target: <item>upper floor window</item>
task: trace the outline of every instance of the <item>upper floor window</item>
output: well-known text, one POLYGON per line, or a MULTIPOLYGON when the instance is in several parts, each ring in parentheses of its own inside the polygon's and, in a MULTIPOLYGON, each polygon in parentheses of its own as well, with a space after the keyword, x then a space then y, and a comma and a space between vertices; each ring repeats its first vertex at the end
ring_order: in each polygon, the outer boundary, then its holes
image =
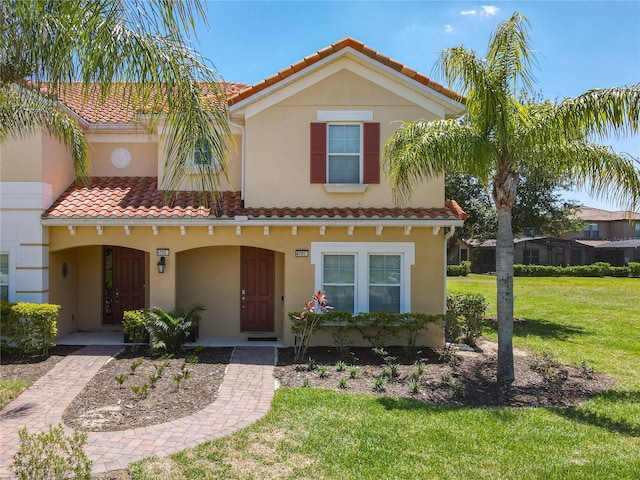
POLYGON ((361 160, 362 156, 361 145, 361 124, 328 124, 327 138, 327 167, 328 183, 361 183, 361 160))
POLYGON ((310 168, 310 183, 319 183, 327 185, 363 185, 380 183, 380 124, 375 122, 315 122, 310 125, 310 147, 311 151, 310 168))
POLYGON ((587 224, 584 228, 583 233, 583 237, 586 238, 599 238, 599 228, 598 224, 587 224))
POLYGON ((191 162, 189 166, 190 168, 190 173, 203 173, 208 172, 217 173, 220 167, 219 163, 215 158, 214 160, 210 147, 204 142, 198 142, 194 150, 194 154, 191 162))
POLYGON ((7 301, 9 300, 9 255, 3 252, 0 256, 0 300, 7 301))
POLYGON ((634 237, 636 238, 640 238, 640 221, 637 221, 635 224, 635 230, 634 237))

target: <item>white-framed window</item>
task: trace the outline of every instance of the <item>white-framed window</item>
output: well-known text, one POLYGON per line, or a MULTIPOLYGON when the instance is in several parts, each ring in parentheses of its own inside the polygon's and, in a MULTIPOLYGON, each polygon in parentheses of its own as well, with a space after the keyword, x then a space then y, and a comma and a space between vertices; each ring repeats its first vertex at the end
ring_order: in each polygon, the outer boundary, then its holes
POLYGON ((0 300, 9 301, 9 253, 0 253, 0 300))
POLYGON ((220 170, 220 165, 218 161, 214 159, 211 150, 207 144, 203 142, 198 142, 194 150, 194 154, 189 166, 189 173, 197 174, 198 173, 216 173, 220 170))
POLYGON ((358 123, 327 123, 327 183, 348 184, 355 184, 362 183, 362 125, 358 123))
POLYGON ((316 289, 326 293, 329 304, 336 310, 353 312, 406 312, 411 310, 411 267, 415 262, 415 244, 411 242, 386 243, 378 242, 311 242, 311 263, 315 265, 316 289))

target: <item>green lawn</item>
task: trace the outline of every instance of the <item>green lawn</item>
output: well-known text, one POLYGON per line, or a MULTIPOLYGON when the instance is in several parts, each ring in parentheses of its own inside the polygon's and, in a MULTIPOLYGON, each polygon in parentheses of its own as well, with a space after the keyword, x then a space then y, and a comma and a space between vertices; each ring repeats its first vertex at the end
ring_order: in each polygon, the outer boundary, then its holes
MULTIPOLYGON (((413 401, 385 399, 311 389, 282 389, 277 391, 271 412, 259 422, 229 437, 189 449, 165 459, 151 459, 134 464, 131 469, 135 479, 169 478, 176 479, 223 478, 246 479, 411 479, 415 478, 442 479, 475 478, 509 479, 636 479, 640 470, 640 317, 636 305, 640 296, 640 280, 555 278, 549 279, 516 278, 516 317, 528 320, 517 326, 515 344, 519 348, 550 352, 569 362, 586 361, 597 370, 614 375, 618 382, 616 387, 581 407, 560 409, 524 408, 460 408, 428 405, 413 401)), ((450 289, 484 294, 494 303, 495 279, 491 277, 450 278, 450 289)), ((487 336, 496 334, 488 327, 487 336)))

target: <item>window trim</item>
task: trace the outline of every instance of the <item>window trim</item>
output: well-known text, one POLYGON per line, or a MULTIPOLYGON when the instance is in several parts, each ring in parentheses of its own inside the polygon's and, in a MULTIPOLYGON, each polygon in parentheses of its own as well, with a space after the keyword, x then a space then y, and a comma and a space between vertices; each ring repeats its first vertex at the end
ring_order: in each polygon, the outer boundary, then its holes
POLYGON ((326 177, 325 189, 327 185, 346 186, 356 185, 360 186, 363 185, 364 155, 364 125, 362 122, 346 121, 339 122, 334 121, 326 123, 326 160, 325 164, 326 172, 326 177), (330 131, 332 126, 358 126, 358 130, 359 136, 358 141, 359 151, 356 153, 331 153, 329 148, 330 138, 330 131), (331 182, 330 179, 330 160, 332 156, 339 156, 358 157, 358 181, 349 183, 331 182))
POLYGON ((353 254, 355 258, 355 268, 354 313, 369 311, 369 255, 401 255, 400 313, 406 313, 411 311, 411 288, 412 266, 415 265, 415 243, 411 242, 311 242, 310 263, 315 266, 315 290, 323 290, 323 255, 328 254, 353 254))
POLYGON ((7 272, 6 277, 7 281, 6 282, 2 282, 2 278, 0 275, 0 287, 6 287, 7 292, 7 296, 6 301, 10 301, 11 294, 10 287, 10 274, 11 270, 10 261, 11 257, 9 253, 10 252, 0 252, 0 255, 6 256, 7 272))

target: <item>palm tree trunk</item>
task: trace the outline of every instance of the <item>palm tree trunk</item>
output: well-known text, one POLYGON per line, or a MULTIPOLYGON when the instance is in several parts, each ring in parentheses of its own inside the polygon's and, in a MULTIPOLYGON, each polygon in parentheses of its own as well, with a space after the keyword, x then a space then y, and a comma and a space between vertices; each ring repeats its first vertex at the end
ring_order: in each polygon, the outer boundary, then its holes
POLYGON ((512 209, 503 207, 498 209, 498 231, 496 247, 497 304, 498 330, 498 355, 497 376, 499 383, 508 384, 514 381, 515 377, 512 339, 513 333, 513 312, 514 308, 513 283, 514 248, 512 226, 512 209))

